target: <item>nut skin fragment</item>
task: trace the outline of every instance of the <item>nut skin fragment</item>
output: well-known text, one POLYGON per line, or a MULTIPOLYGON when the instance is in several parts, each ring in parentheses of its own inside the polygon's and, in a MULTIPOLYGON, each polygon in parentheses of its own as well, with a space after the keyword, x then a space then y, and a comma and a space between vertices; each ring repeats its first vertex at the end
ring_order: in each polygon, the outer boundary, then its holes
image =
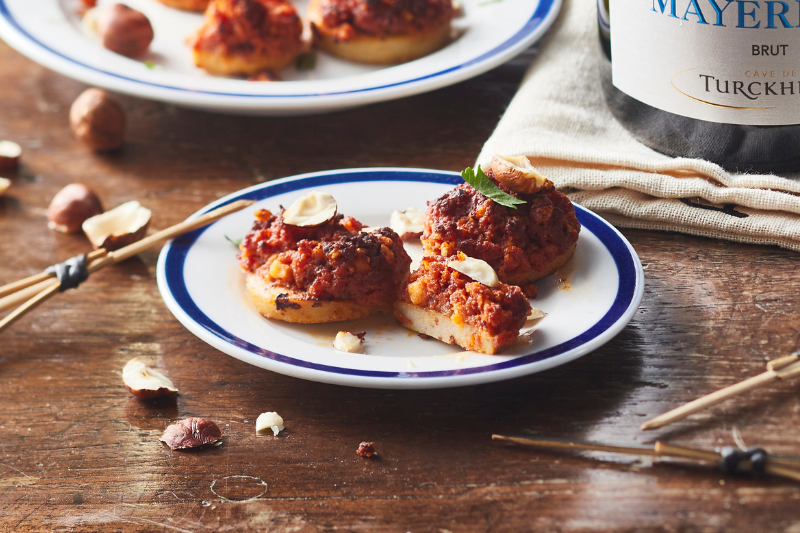
POLYGON ((373 442, 365 442, 360 443, 358 448, 356 452, 359 456, 370 458, 377 455, 377 453, 375 450, 373 442))
POLYGON ((147 50, 154 37, 152 25, 144 14, 123 4, 118 3, 101 9, 97 17, 97 28, 104 47, 119 54, 133 58, 143 55, 147 50))
POLYGON ((146 366, 138 359, 134 358, 127 363, 122 371, 123 383, 132 395, 140 399, 153 399, 173 394, 179 391, 168 378, 159 372, 152 369, 146 366))
POLYGON ((101 201, 93 191, 83 184, 75 183, 66 186, 53 197, 48 209, 48 228, 64 233, 74 233, 80 231, 84 221, 103 212, 101 201))
POLYGON ((120 106, 111 98, 110 94, 101 89, 91 88, 83 92, 73 103, 70 110, 70 125, 75 136, 90 148, 97 151, 109 151, 119 148, 124 143, 125 117, 120 106))
POLYGON ((502 184, 512 190, 524 194, 532 194, 538 192, 544 188, 548 181, 545 177, 538 173, 533 167, 526 156, 511 157, 507 157, 495 154, 491 162, 491 169, 496 179, 502 184))
POLYGON ((191 417, 180 421, 175 424, 168 426, 160 440, 173 450, 180 450, 196 448, 215 443, 221 440, 221 431, 217 425, 209 419, 203 418, 191 417))

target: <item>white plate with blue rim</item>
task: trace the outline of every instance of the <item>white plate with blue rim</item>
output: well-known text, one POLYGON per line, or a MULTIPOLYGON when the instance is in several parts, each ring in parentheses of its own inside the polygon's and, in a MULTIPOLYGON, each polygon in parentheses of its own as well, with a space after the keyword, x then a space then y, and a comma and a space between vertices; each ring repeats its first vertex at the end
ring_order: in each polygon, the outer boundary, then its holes
MULTIPOLYGON (((186 40, 202 25, 203 15, 175 10, 153 0, 126 0, 126 4, 144 13, 153 24, 155 35, 148 55, 137 60, 127 58, 104 49, 84 28, 80 16, 81 0, 0 0, 0 37, 17 50, 42 65, 71 78, 116 92, 188 107, 236 113, 274 115, 319 113, 404 97, 440 88, 472 78, 507 61, 541 38, 556 18, 563 0, 461 0, 464 14, 453 21, 455 39, 442 49, 410 63, 387 67, 361 65, 341 60, 323 53, 317 54, 315 67, 309 71, 291 67, 281 72, 284 82, 252 82, 211 76, 195 67, 186 40)), ((305 14, 309 0, 295 0, 301 18, 305 14)), ((99 5, 116 1, 100 0, 99 5)))
MULTIPOLYGON (((260 317, 244 287, 244 277, 236 260, 237 248, 232 242, 243 237, 253 224, 253 213, 261 208, 275 211, 312 190, 329 192, 336 198, 340 213, 353 216, 369 227, 388 225, 391 211, 415 207, 424 211, 427 201, 435 199, 462 181, 458 173, 419 169, 379 168, 328 171, 278 180, 239 191, 215 202, 194 214, 193 218, 239 199, 255 200, 257 204, 178 238, 162 248, 157 269, 158 286, 168 308, 185 327, 214 348, 257 367, 307 380, 351 386, 394 389, 437 388, 472 385, 508 379, 542 371, 572 361, 603 345, 625 327, 638 308, 643 293, 644 279, 640 259, 626 239, 603 219, 576 204, 577 217, 582 226, 574 258, 557 273, 539 282, 539 294, 531 303, 547 315, 535 325, 523 330, 530 341, 493 356, 475 353, 431 339, 425 339, 399 325, 391 315, 374 316, 359 320, 315 325, 291 324, 260 317), (334 350, 332 343, 337 331, 366 332, 365 354, 347 353, 334 350)), ((423 255, 419 241, 404 245, 415 262, 423 255)))

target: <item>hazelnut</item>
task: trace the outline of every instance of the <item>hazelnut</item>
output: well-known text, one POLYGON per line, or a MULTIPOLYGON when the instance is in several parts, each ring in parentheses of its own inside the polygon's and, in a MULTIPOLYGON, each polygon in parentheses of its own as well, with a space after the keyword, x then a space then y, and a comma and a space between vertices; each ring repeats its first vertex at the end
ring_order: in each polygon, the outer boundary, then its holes
POLYGON ((491 162, 491 168, 495 178, 502 184, 510 189, 519 193, 528 194, 536 193, 546 186, 548 181, 546 177, 540 174, 531 164, 526 156, 507 157, 495 154, 491 162))
POLYGON ((159 372, 146 366, 144 363, 135 358, 125 365, 122 371, 122 376, 124 384, 131 394, 140 399, 153 399, 176 393, 178 390, 168 378, 159 372))
POLYGON ((118 3, 101 9, 97 16, 97 30, 102 41, 104 47, 112 51, 128 57, 137 57, 143 55, 147 50, 154 37, 152 25, 144 14, 123 4, 118 3))
POLYGON ((124 140, 125 117, 121 108, 111 97, 107 92, 100 89, 93 88, 85 91, 74 101, 70 110, 70 124, 75 136, 91 148, 98 151, 109 151, 120 147, 124 140))
POLYGON ((94 192, 83 184, 73 183, 60 190, 53 198, 48 209, 48 228, 64 233, 72 233, 80 231, 84 221, 103 212, 103 208, 100 200, 94 192))
POLYGON ((4 140, 0 142, 0 170, 15 170, 18 166, 19 160, 22 154, 22 150, 19 144, 11 141, 4 140))

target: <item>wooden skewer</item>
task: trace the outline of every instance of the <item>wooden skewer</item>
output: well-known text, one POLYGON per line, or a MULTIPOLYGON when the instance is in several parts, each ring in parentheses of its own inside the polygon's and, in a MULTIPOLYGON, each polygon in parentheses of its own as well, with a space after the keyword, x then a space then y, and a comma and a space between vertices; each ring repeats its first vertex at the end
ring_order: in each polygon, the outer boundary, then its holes
POLYGON ((731 397, 765 385, 777 379, 786 379, 800 375, 800 351, 792 355, 771 361, 767 365, 767 371, 749 379, 707 395, 645 422, 641 427, 642 430, 650 430, 659 428, 686 417, 693 413, 705 408, 715 405, 731 397))
MULTIPOLYGON (((87 266, 87 270, 91 273, 129 258, 160 243, 208 224, 251 205, 255 202, 247 200, 239 200, 210 212, 195 219, 186 221, 156 233, 137 242, 115 251, 98 253, 94 255, 93 259, 87 266)), ((0 333, 25 314, 59 291, 61 285, 59 281, 55 280, 45 286, 43 282, 50 277, 40 279, 40 274, 21 281, 26 282, 32 279, 39 279, 35 283, 42 283, 44 288, 26 302, 0 321, 0 333)), ((18 290, 31 286, 20 283, 18 290)))
POLYGON ((54 281, 43 290, 10 313, 0 322, 0 333, 29 311, 35 308, 54 294, 60 290, 60 282, 54 281))
POLYGON ((34 285, 27 287, 7 296, 0 298, 0 311, 16 306, 26 301, 54 283, 53 279, 48 278, 34 285))
MULTIPOLYGON (((55 273, 42 271, 44 272, 39 273, 6 285, 0 288, 0 298, 17 292, 28 287, 38 284, 49 279, 55 278, 55 273)), ((87 263, 99 257, 103 256, 108 252, 103 248, 95 250, 87 254, 87 263)), ((0 306, 0 310, 4 309, 5 307, 0 306)))
MULTIPOLYGON (((506 441, 533 447, 553 449, 564 449, 578 451, 592 451, 644 456, 675 457, 694 460, 716 464, 722 459, 719 453, 677 446, 656 442, 653 448, 643 447, 620 446, 582 441, 571 441, 562 439, 506 436, 494 434, 491 439, 495 440, 506 441)), ((800 470, 796 470, 790 467, 797 463, 794 459, 784 458, 769 455, 764 469, 765 473, 800 481, 800 470)), ((740 466, 743 470, 749 470, 752 466, 750 460, 743 460, 740 466)))

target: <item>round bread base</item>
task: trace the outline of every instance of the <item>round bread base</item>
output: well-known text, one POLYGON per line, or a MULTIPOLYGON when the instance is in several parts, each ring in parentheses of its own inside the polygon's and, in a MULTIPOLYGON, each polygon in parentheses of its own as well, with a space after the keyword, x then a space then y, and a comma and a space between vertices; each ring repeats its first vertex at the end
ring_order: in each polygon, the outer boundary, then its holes
POLYGON ((289 53, 278 56, 266 56, 257 54, 239 55, 227 55, 214 51, 198 50, 193 51, 195 65, 214 75, 223 76, 243 76, 255 74, 268 69, 273 70, 281 70, 293 62, 299 53, 301 46, 299 42, 296 49, 289 53))
POLYGON ((399 301, 394 304, 394 314, 400 324, 409 329, 435 338, 446 343, 460 346, 467 350, 493 355, 510 346, 513 342, 501 344, 497 338, 468 324, 459 325, 455 323, 447 316, 436 311, 411 304, 407 302, 399 301))
POLYGON ((573 243, 571 247, 563 253, 557 256, 542 268, 537 270, 530 270, 522 272, 517 272, 507 273, 499 279, 504 283, 514 285, 523 285, 532 283, 552 274, 567 263, 571 259, 574 254, 577 243, 573 243))
POLYGON ((356 319, 365 317, 371 314, 384 313, 391 311, 391 305, 367 306, 359 304, 353 300, 313 300, 304 292, 288 289, 267 280, 259 274, 249 273, 246 277, 246 286, 259 313, 265 317, 295 323, 324 323, 356 319))
POLYGON ((311 26, 315 44, 318 48, 343 59, 360 63, 375 64, 394 64, 406 62, 425 56, 445 46, 451 39, 450 19, 436 26, 409 34, 376 36, 375 35, 359 34, 346 41, 337 40, 331 31, 322 21, 320 1, 314 0, 309 7, 308 16, 311 26))
POLYGON ((210 0, 157 0, 166 6, 181 10, 201 12, 205 10, 210 2, 210 0))

